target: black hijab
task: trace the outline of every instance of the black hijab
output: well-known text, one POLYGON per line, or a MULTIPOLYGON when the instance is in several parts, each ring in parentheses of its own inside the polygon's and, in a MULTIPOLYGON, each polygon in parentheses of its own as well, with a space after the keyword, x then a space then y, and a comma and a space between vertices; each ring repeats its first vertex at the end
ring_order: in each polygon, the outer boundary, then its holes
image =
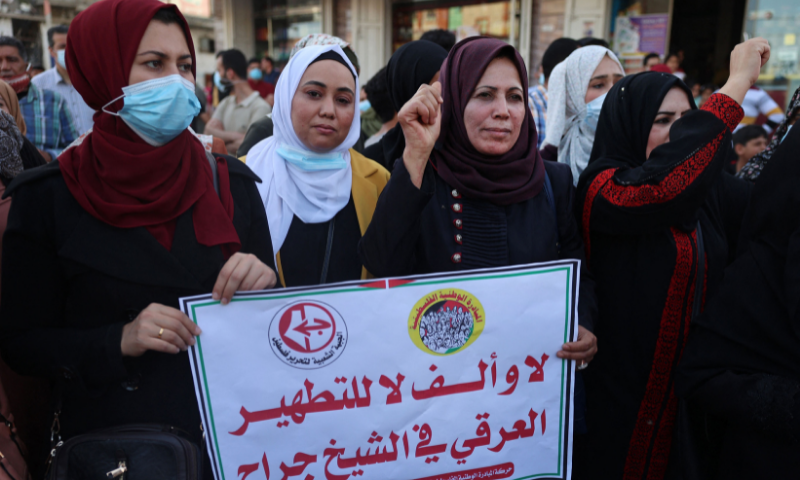
MULTIPOLYGON (((398 49, 392 56, 386 68, 386 81, 391 98, 392 104, 397 112, 414 96, 421 85, 427 84, 440 69, 448 54, 444 48, 433 42, 422 40, 407 43, 398 49)), ((405 140, 399 123, 383 137, 380 142, 366 149, 364 153, 367 157, 377 161, 391 171, 394 161, 402 156, 405 146, 405 140)))
POLYGON ((424 40, 410 42, 400 47, 391 57, 386 68, 386 80, 395 110, 399 112, 402 107, 414 96, 421 85, 429 82, 440 69, 442 64, 447 57, 448 53, 444 48, 432 42, 424 40))
MULTIPOLYGON (((615 169, 614 182, 630 186, 639 186, 661 182, 686 160, 692 158, 698 148, 727 131, 726 123, 710 112, 697 109, 689 88, 674 75, 655 72, 643 72, 622 79, 612 87, 603 105, 596 132, 595 141, 587 167, 582 173, 577 186, 576 206, 579 215, 586 215, 584 208, 589 188, 596 177, 603 171, 615 169), (693 111, 683 116, 670 127, 669 141, 653 149, 648 159, 646 152, 650 131, 662 103, 668 92, 675 87, 683 90, 693 111)), ((698 210, 706 201, 710 186, 722 180, 714 171, 722 169, 722 163, 714 163, 712 170, 704 170, 703 180, 684 190, 676 183, 671 193, 681 192, 679 203, 669 203, 666 198, 661 201, 646 202, 637 212, 648 219, 639 226, 647 231, 673 226, 685 231, 693 231, 696 225, 698 210)), ((732 147, 729 134, 722 140, 716 154, 726 157, 732 147)), ((605 226, 614 231, 627 230, 623 225, 605 226)))
POLYGON ((682 362, 677 385, 679 393, 687 395, 711 378, 728 370, 738 373, 769 374, 800 381, 800 213, 800 163, 797 158, 800 147, 800 129, 792 129, 777 150, 755 184, 751 202, 745 214, 740 241, 740 254, 725 272, 725 279, 717 295, 694 324, 682 362))
MULTIPOLYGON (((660 106, 670 89, 678 87, 685 91, 692 109, 697 109, 690 89, 677 77, 671 74, 652 72, 644 72, 623 78, 614 85, 608 93, 603 105, 596 130, 595 141, 587 167, 581 175, 577 190, 582 191, 594 178, 598 173, 611 168, 620 168, 635 169, 643 165, 647 159, 646 152, 650 131, 660 106)), ((644 179, 629 175, 631 182, 640 182, 644 179)), ((670 135, 671 142, 676 140, 671 130, 670 135)), ((658 147, 659 149, 669 144, 658 147)))

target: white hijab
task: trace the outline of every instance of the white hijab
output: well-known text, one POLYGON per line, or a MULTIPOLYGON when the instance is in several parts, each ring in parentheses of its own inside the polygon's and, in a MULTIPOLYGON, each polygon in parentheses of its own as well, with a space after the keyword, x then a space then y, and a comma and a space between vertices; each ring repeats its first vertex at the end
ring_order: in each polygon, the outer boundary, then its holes
POLYGON ((274 126, 273 135, 255 145, 247 154, 247 165, 263 180, 257 187, 265 206, 274 252, 276 256, 285 240, 294 216, 306 223, 320 223, 329 221, 347 205, 351 194, 352 174, 349 149, 353 147, 360 137, 360 114, 356 100, 353 104, 355 114, 348 134, 344 142, 327 153, 342 153, 347 163, 346 168, 336 170, 304 171, 285 161, 276 151, 281 144, 295 149, 309 151, 295 133, 291 119, 291 104, 302 77, 309 65, 322 54, 331 51, 340 55, 356 77, 355 93, 359 91, 358 77, 354 68, 339 45, 307 46, 296 53, 282 71, 275 89, 272 116, 274 126))
POLYGON ((594 141, 595 130, 583 121, 586 113, 585 97, 590 81, 595 70, 606 55, 619 65, 620 72, 624 74, 624 69, 612 51, 600 46, 586 46, 576 50, 565 60, 554 68, 549 79, 548 90, 547 129, 544 143, 558 147, 558 162, 569 164, 572 170, 574 183, 577 184, 580 175, 588 163, 594 141))

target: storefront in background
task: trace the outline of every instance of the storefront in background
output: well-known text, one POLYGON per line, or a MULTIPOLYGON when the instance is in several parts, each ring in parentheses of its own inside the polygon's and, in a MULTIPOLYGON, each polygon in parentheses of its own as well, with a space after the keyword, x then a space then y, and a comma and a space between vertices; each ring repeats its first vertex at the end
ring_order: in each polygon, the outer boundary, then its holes
POLYGON ((501 39, 515 46, 527 61, 530 44, 531 8, 533 0, 512 0, 490 1, 475 0, 411 2, 400 0, 395 0, 392 5, 392 51, 413 40, 417 40, 427 31, 438 29, 448 30, 456 35, 457 41, 470 36, 483 35, 501 39))
POLYGON ((291 50, 297 41, 309 34, 322 32, 322 0, 254 0, 254 15, 256 42, 255 48, 257 57, 267 55, 273 58, 280 67, 288 61, 291 50))
POLYGON ((764 37, 770 42, 771 50, 770 60, 762 69, 758 81, 758 85, 769 93, 781 107, 785 107, 786 103, 795 90, 800 86, 800 0, 750 0, 746 13, 744 33, 747 38, 764 37))
POLYGON ((769 93, 782 108, 800 83, 800 0, 609 0, 611 21, 608 36, 612 41, 613 48, 619 55, 628 73, 641 72, 643 56, 652 52, 659 53, 662 59, 671 52, 679 56, 687 80, 720 86, 728 79, 730 53, 735 46, 748 38, 763 37, 769 41, 772 48, 771 58, 762 70, 757 84, 769 93))
POLYGON ((628 74, 636 73, 642 70, 644 57, 651 53, 658 53, 663 60, 669 50, 671 0, 645 1, 617 0, 612 3, 610 30, 613 48, 628 74))
POLYGON ((362 76, 368 78, 383 66, 388 57, 384 46, 388 38, 385 32, 384 4, 389 0, 252 0, 252 13, 254 24, 255 44, 253 49, 256 56, 269 56, 274 59, 278 68, 282 68, 288 61, 292 49, 297 41, 310 34, 324 33, 338 36, 348 42, 359 57, 362 76))
POLYGON ((507 41, 519 49, 524 58, 528 59, 533 0, 456 0, 415 1, 401 0, 251 0, 255 39, 254 52, 257 56, 270 55, 280 68, 287 62, 292 48, 297 41, 308 34, 326 33, 338 36, 350 43, 359 58, 363 81, 367 80, 387 63, 392 53, 403 44, 419 38, 425 31, 440 28, 454 32, 459 39, 474 35, 488 35, 507 41))

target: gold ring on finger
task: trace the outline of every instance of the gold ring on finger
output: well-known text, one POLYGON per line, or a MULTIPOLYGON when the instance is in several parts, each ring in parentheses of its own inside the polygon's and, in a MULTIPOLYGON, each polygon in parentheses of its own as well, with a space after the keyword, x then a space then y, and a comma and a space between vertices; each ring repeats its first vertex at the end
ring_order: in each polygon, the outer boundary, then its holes
POLYGON ((161 339, 164 332, 164 328, 163 327, 161 328, 160 329, 158 333, 158 338, 161 339))

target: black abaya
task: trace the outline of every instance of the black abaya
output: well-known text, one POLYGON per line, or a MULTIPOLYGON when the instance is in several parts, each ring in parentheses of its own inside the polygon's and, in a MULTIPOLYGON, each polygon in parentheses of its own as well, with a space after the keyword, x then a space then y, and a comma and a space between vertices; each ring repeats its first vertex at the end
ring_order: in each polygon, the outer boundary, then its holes
POLYGON ((703 274, 701 290, 704 298, 712 297, 720 283, 747 199, 749 187, 722 172, 729 148, 731 131, 743 116, 741 106, 725 95, 715 94, 700 111, 690 112, 672 124, 669 141, 646 155, 649 132, 664 97, 674 86, 684 90, 693 109, 690 91, 675 76, 649 72, 624 78, 609 91, 600 117, 593 152, 578 185, 577 213, 582 222, 588 260, 596 281, 600 316, 594 331, 601 343, 597 355, 586 372, 588 436, 576 440, 574 459, 574 479, 664 479, 672 441, 677 401, 673 391, 673 371, 681 354, 695 302, 699 272, 703 274), (698 269, 698 224, 702 233, 703 269, 698 269))
POLYGON ((755 185, 752 202, 747 211, 742 228, 740 255, 727 270, 719 294, 694 324, 676 380, 676 391, 721 424, 717 436, 724 443, 718 446, 719 454, 704 478, 796 478, 800 469, 800 317, 800 191, 800 165, 796 156, 800 148, 800 130, 793 129, 777 150, 755 185))
POLYGON ((362 274, 362 264, 358 254, 358 244, 361 238, 361 233, 352 194, 348 204, 329 221, 315 224, 307 224, 295 216, 280 252, 282 272, 287 287, 314 285, 360 279, 362 274), (322 277, 326 254, 326 249, 329 237, 331 241, 331 251, 324 282, 322 277), (331 222, 335 222, 331 231, 331 222))

